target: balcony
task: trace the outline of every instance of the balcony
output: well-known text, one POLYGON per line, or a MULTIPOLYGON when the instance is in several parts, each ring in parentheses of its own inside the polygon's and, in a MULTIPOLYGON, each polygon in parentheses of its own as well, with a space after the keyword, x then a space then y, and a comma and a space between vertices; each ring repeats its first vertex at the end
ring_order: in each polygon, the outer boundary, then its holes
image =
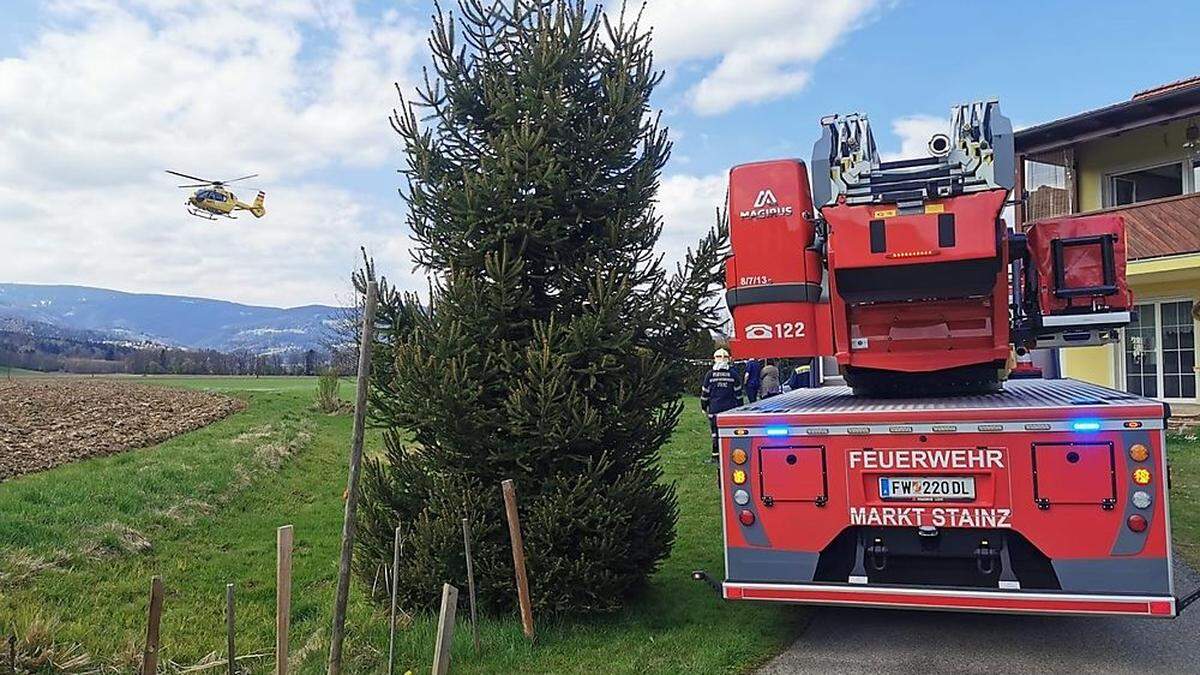
POLYGON ((1169 256, 1200 251, 1200 193, 1191 193, 1123 206, 1091 211, 1079 215, 1114 213, 1122 215, 1126 224, 1127 254, 1129 260, 1169 256))

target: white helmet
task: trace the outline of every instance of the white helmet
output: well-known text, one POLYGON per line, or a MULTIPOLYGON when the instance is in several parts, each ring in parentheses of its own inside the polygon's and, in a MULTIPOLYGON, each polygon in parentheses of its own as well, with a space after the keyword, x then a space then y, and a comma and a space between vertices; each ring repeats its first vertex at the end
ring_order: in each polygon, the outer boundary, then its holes
POLYGON ((713 370, 726 370, 730 368, 730 354, 725 348, 718 348, 713 355, 713 370))

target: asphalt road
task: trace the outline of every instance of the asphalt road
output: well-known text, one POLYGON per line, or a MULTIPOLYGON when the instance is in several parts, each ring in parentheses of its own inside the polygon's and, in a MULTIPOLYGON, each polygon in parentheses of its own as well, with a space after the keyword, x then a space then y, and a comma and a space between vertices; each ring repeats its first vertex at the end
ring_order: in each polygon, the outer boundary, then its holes
MULTIPOLYGON (((1019 616, 962 613, 838 608, 815 608, 804 630, 790 648, 759 671, 763 675, 799 673, 1200 673, 1200 601, 1174 620, 1081 617, 1019 616)), ((1200 585, 1200 575, 1181 565, 1176 565, 1176 594, 1184 595, 1200 585)))

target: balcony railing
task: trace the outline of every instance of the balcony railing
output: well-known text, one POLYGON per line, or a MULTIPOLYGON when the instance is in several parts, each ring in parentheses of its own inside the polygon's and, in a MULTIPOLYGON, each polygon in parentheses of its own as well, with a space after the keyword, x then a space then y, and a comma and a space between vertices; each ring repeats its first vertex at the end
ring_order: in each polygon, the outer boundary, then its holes
POLYGON ((1087 212, 1086 215, 1105 213, 1120 213, 1124 218, 1127 235, 1127 255, 1130 260, 1160 257, 1200 251, 1200 193, 1193 193, 1087 212))

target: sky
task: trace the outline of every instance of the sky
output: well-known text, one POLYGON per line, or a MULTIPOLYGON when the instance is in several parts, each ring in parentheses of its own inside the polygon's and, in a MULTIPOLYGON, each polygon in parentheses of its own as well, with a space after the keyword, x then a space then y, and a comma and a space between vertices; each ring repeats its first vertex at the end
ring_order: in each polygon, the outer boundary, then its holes
MULTIPOLYGON (((190 295, 277 306, 346 303, 350 294, 348 278, 363 244, 392 282, 403 288, 422 289, 426 281, 412 269, 398 170, 405 160, 386 118, 397 103, 396 86, 411 92, 426 61, 432 2, 425 0, 7 0, 0 28, 0 282, 81 284, 127 291, 190 295), (267 217, 208 221, 186 215, 184 192, 164 168, 217 180, 258 172, 237 191, 247 202, 259 188, 267 192, 267 217)), ((889 157, 922 155, 928 136, 943 129, 953 103, 994 97, 1019 128, 1124 100, 1140 89, 1200 74, 1193 27, 1200 25, 1200 2, 958 2, 934 0, 648 0, 644 21, 653 26, 656 62, 667 74, 654 99, 676 143, 658 195, 665 228, 660 247, 673 261, 713 223, 729 167, 747 161, 810 155, 822 115, 867 112, 881 150, 889 157)))

